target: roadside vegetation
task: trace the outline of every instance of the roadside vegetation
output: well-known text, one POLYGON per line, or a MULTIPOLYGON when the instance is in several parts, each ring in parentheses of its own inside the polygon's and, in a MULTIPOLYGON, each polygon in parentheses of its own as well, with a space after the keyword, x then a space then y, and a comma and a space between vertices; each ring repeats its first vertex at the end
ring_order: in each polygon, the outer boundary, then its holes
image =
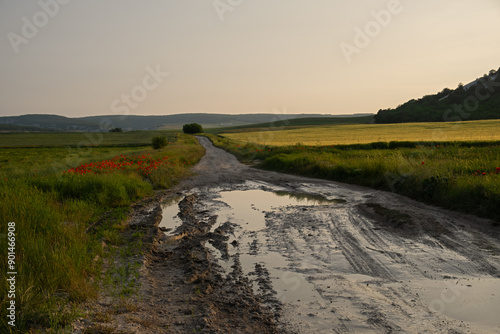
POLYGON ((152 140, 152 147, 155 149, 161 149, 168 145, 168 140, 166 136, 159 136, 157 137, 153 137, 152 140))
POLYGON ((191 134, 202 133, 203 131, 203 129, 201 125, 197 123, 190 123, 188 124, 184 124, 183 127, 183 132, 187 134, 191 134))
MULTIPOLYGON (((124 222, 131 209, 131 204, 145 197, 153 195, 155 190, 169 188, 189 174, 189 168, 203 156, 204 150, 192 136, 182 135, 169 136, 169 144, 162 149, 151 149, 151 134, 139 133, 136 138, 130 136, 119 145, 136 144, 148 137, 148 146, 136 147, 77 147, 64 146, 74 134, 59 134, 59 139, 48 134, 34 134, 27 141, 45 143, 48 137, 51 144, 58 147, 12 148, 0 148, 0 218, 1 222, 0 289, 0 333, 35 333, 39 329, 50 328, 49 332, 58 332, 81 312, 77 305, 99 294, 99 287, 103 280, 101 274, 103 259, 110 255, 103 250, 104 245, 120 245, 123 233, 127 228, 124 222), (7 325, 7 285, 6 281, 7 255, 7 222, 15 222, 16 232, 16 328, 7 325)), ((103 135, 124 135, 127 133, 107 133, 103 135)))
MULTIPOLYGON (((215 145, 235 154, 242 162, 257 164, 261 168, 295 174, 327 179, 395 192, 423 202, 442 207, 493 219, 500 223, 500 169, 500 141, 481 141, 413 142, 377 142, 365 144, 335 145, 315 145, 293 144, 279 146, 263 145, 259 143, 243 142, 215 135, 207 135, 215 145)), ((350 138, 355 138, 359 133, 352 133, 350 138)))

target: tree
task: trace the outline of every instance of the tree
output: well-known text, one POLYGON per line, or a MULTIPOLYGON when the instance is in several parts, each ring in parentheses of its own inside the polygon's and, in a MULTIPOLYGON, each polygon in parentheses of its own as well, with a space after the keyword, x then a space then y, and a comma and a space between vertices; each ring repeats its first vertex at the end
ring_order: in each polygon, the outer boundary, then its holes
POLYGON ((197 123, 191 123, 189 124, 184 124, 183 127, 183 132, 187 134, 203 133, 203 129, 201 125, 197 123))
POLYGON ((164 147, 168 144, 167 138, 164 135, 163 137, 159 136, 157 137, 153 137, 152 140, 152 147, 155 149, 160 149, 164 147))
POLYGON ((122 128, 116 127, 117 128, 110 129, 109 132, 123 132, 122 128))

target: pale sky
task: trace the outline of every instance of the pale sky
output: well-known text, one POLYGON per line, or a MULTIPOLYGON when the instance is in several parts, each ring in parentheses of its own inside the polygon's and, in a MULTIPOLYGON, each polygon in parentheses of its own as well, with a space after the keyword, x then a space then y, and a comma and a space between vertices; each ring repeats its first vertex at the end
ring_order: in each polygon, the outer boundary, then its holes
POLYGON ((446 87, 455 88, 459 82, 467 83, 489 71, 500 67, 500 0, 250 0, 106 0, 62 0, 16 1, 0 0, 0 116, 32 113, 57 114, 72 117, 115 114, 160 115, 197 112, 238 114, 275 112, 340 114, 375 113, 382 108, 394 107, 411 99, 438 92, 446 87))

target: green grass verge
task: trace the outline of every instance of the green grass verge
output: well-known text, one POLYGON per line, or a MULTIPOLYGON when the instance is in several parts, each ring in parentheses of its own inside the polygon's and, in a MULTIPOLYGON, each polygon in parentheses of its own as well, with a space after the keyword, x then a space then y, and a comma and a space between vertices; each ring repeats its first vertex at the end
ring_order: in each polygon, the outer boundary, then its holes
POLYGON ((217 147, 221 147, 237 156, 243 162, 257 162, 259 167, 277 171, 338 181, 394 192, 434 205, 500 221, 500 146, 498 142, 445 142, 438 145, 431 143, 399 142, 328 146, 310 146, 298 145, 278 147, 239 142, 213 135, 207 135, 217 147))
MULTIPOLYGON (((98 294, 98 282, 103 251, 101 245, 102 241, 112 245, 120 244, 120 233, 123 229, 122 222, 134 201, 153 194, 153 190, 171 187, 182 178, 189 175, 189 167, 197 163, 205 152, 193 136, 179 135, 177 140, 162 150, 156 150, 146 147, 138 148, 94 147, 83 150, 63 148, 0 148, 0 264, 0 333, 24 333, 41 328, 49 328, 53 332, 58 332, 77 315, 79 303, 98 294), (15 222, 16 242, 15 246, 16 296, 16 327, 9 326, 7 322, 8 289, 7 278, 7 222, 15 222), (97 219, 101 220, 105 212, 107 218, 96 228, 89 229, 97 219)), ((66 140, 63 134, 60 140, 66 140)))

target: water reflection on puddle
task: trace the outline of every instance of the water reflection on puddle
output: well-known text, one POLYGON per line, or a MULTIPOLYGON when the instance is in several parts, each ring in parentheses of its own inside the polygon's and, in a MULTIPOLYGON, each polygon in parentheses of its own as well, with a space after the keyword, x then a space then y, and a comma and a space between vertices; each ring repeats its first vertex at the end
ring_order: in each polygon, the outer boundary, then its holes
POLYGON ((242 226, 249 231, 258 231, 265 228, 265 212, 270 211, 278 207, 294 206, 298 205, 311 206, 345 202, 346 201, 337 199, 331 200, 319 195, 302 194, 279 191, 280 192, 274 192, 259 190, 248 190, 244 191, 224 191, 220 192, 220 201, 224 202, 230 207, 222 209, 217 213, 219 216, 218 222, 222 223, 229 220, 242 226))
MULTIPOLYGON (((311 314, 318 316, 314 321, 322 322, 321 314, 329 315, 330 309, 322 311, 318 309, 318 302, 323 299, 312 283, 308 281, 306 275, 293 269, 289 258, 278 252, 270 250, 267 246, 266 239, 270 237, 269 232, 266 228, 266 213, 276 211, 277 209, 297 206, 304 209, 308 206, 336 205, 347 202, 341 199, 328 199, 321 195, 313 195, 280 191, 276 192, 260 190, 247 190, 243 191, 220 191, 218 201, 226 204, 213 213, 218 215, 218 223, 221 224, 227 221, 238 224, 241 228, 236 229, 234 237, 238 242, 238 248, 230 247, 229 251, 232 256, 238 253, 243 273, 249 277, 255 279, 256 263, 262 266, 268 271, 270 283, 275 293, 275 298, 292 308, 293 317, 304 322, 311 322, 311 314)), ((212 253, 227 273, 231 270, 232 260, 226 261, 222 260, 219 252, 210 246, 212 253)), ((253 286, 255 293, 265 293, 254 279, 253 286)), ((318 323, 315 328, 328 328, 329 323, 318 323)))
POLYGON ((165 203, 161 205, 162 211, 162 219, 159 225, 160 228, 164 231, 166 236, 173 236, 175 231, 182 223, 181 219, 178 217, 179 209, 178 204, 180 199, 175 199, 169 203, 165 203))

